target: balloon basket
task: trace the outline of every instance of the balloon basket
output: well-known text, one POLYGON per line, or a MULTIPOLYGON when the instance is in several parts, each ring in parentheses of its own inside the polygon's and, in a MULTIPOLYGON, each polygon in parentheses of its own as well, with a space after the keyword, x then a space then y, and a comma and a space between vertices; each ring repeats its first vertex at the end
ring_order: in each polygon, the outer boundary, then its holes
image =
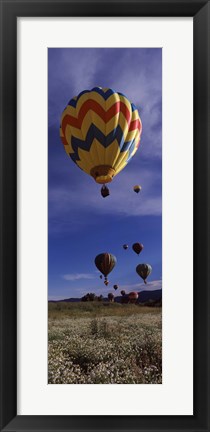
POLYGON ((110 193, 109 188, 105 185, 103 185, 101 189, 101 194, 103 198, 104 198, 110 195, 110 193))

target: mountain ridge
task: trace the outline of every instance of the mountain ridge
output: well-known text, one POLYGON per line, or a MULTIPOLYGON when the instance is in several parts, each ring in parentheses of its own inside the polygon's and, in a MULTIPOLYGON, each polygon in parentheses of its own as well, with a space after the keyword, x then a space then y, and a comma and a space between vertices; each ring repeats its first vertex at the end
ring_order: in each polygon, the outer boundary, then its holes
MULTIPOLYGON (((140 291, 135 291, 138 292, 139 296, 137 303, 143 303, 151 300, 156 301, 161 300, 162 298, 162 289, 157 289, 159 290, 147 291, 148 290, 140 291)), ((48 300, 48 303, 53 302, 51 303, 66 302, 81 302, 81 299, 83 298, 71 298, 70 296, 70 298, 58 300, 48 300)), ((120 295, 121 296, 116 295, 115 298, 115 302, 121 302, 122 296, 120 295)), ((103 301, 108 300, 108 298, 107 297, 103 297, 103 301)))

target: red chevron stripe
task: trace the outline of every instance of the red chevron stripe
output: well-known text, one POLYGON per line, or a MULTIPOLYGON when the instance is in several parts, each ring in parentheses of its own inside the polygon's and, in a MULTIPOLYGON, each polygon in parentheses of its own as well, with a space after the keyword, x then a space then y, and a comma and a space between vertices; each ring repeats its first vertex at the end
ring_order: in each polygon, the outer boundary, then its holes
POLYGON ((138 129, 140 132, 141 126, 140 121, 141 120, 137 119, 135 120, 130 123, 129 132, 133 130, 138 129))
POLYGON ((61 137, 62 142, 64 146, 67 145, 68 145, 68 143, 65 137, 61 137))
POLYGON ((116 102, 112 107, 110 107, 108 111, 105 111, 96 101, 92 100, 87 100, 82 106, 79 112, 78 117, 79 118, 76 118, 68 114, 63 118, 62 125, 61 124, 63 133, 65 133, 65 129, 68 123, 69 125, 80 129, 82 124, 82 123, 85 116, 89 110, 92 110, 101 117, 104 122, 106 123, 115 115, 120 112, 122 112, 126 119, 129 125, 131 117, 130 113, 127 107, 124 103, 120 102, 116 102))

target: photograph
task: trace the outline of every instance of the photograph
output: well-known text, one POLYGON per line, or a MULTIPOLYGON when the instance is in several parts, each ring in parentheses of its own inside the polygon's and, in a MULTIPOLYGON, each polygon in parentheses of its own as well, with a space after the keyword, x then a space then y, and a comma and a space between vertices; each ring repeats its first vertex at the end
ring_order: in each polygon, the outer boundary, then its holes
POLYGON ((48 48, 48 384, 162 384, 162 48, 134 48, 48 48))

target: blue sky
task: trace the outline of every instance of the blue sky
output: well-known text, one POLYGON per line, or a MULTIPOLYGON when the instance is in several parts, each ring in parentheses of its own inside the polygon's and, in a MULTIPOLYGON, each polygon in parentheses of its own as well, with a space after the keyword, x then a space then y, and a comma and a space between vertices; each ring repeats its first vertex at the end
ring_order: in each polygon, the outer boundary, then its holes
POLYGON ((146 289, 150 290, 162 288, 162 53, 161 49, 136 49, 113 48, 109 49, 81 48, 49 48, 48 53, 48 216, 48 289, 49 299, 59 299, 71 297, 80 297, 88 292, 106 295, 109 291, 113 292, 113 285, 117 284, 126 291, 146 289), (119 173, 109 185, 111 195, 105 199, 101 197, 100 186, 89 176, 78 168, 66 154, 59 136, 60 118, 63 110, 70 99, 85 89, 90 89, 97 86, 109 87, 124 94, 137 106, 142 122, 142 134, 140 147, 125 169, 119 173), (108 251, 117 257, 117 265, 108 278, 110 282, 106 288, 94 263, 95 255, 108 251), (152 265, 153 270, 148 280, 148 285, 144 285, 135 270, 138 263, 148 263, 152 265), (145 248, 139 256, 132 251, 133 242, 142 242, 145 248), (135 184, 142 185, 142 190, 138 195, 131 190, 135 184), (121 246, 126 242, 130 248, 125 251, 121 246))

